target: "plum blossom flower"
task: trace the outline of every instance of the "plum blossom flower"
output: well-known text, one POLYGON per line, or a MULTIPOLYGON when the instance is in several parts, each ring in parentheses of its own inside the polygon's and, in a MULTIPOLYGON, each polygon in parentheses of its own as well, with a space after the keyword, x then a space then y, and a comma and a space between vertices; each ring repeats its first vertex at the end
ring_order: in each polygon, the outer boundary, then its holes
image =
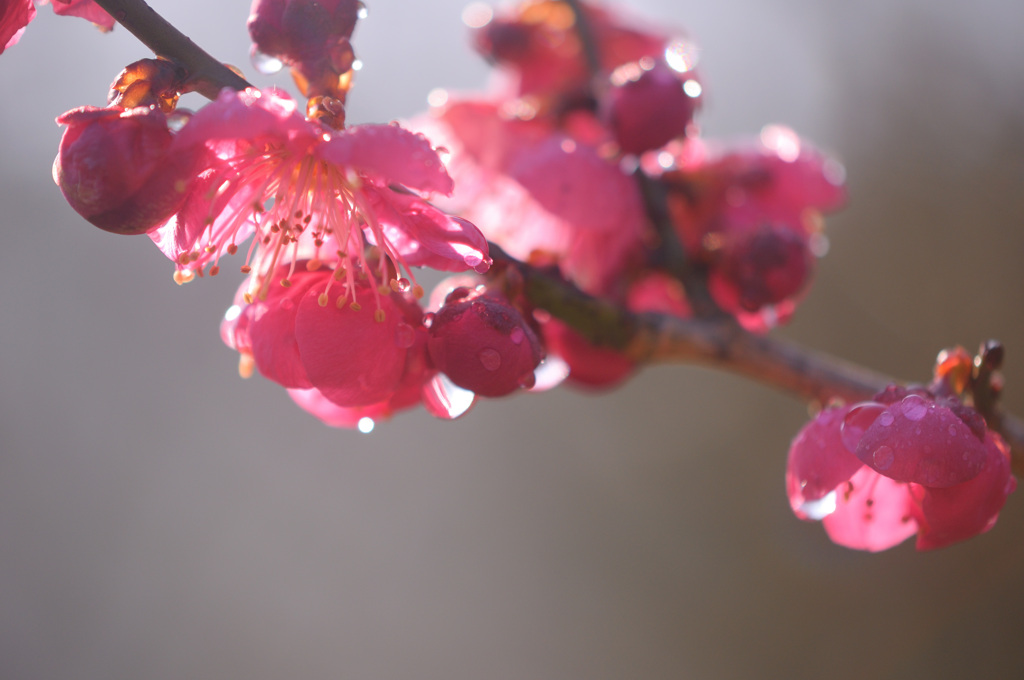
POLYGON ((604 158, 595 146, 552 128, 547 122, 510 118, 499 104, 482 101, 462 101, 437 107, 415 124, 446 151, 446 164, 455 181, 455 192, 442 205, 465 216, 513 257, 536 264, 558 264, 564 274, 587 292, 604 293, 642 251, 646 222, 637 185, 614 161, 604 158))
MULTIPOLYGON (((325 265, 333 268, 335 281, 344 281, 347 300, 358 305, 357 291, 369 292, 381 307, 381 286, 404 291, 415 285, 412 266, 427 266, 446 271, 486 270, 490 262, 484 237, 472 224, 437 210, 415 192, 448 194, 453 183, 426 139, 395 125, 363 125, 340 130, 328 129, 298 113, 294 101, 281 92, 250 89, 243 92, 225 90, 217 100, 195 113, 174 139, 174 147, 184 152, 202 146, 210 152, 210 162, 200 173, 180 211, 150 236, 177 267, 176 280, 182 282, 204 273, 217 274, 221 255, 235 253, 243 240, 255 233, 243 271, 251 274, 250 297, 266 295, 271 283, 289 285, 300 259, 311 272, 325 265), (280 263, 291 263, 285 275, 274 280, 270 275, 280 263), (380 258, 368 257, 367 245, 377 246, 380 258), (364 276, 370 285, 358 285, 364 276)), ((321 304, 328 304, 330 283, 321 294, 321 304)))
MULTIPOLYGON (((266 296, 251 298, 244 283, 222 325, 222 337, 229 346, 240 352, 240 372, 245 376, 254 367, 263 375, 289 389, 310 392, 338 407, 347 408, 381 407, 390 404, 395 408, 406 405, 399 394, 417 379, 424 381, 425 332, 422 328, 422 311, 414 301, 406 301, 399 292, 381 296, 375 309, 347 302, 369 294, 367 281, 356 281, 357 291, 347 291, 347 282, 330 288, 335 276, 325 269, 309 271, 303 265, 291 274, 291 286, 269 286, 266 296), (331 289, 327 305, 321 304, 325 289, 331 289), (410 352, 418 353, 412 362, 408 360, 410 352)), ((279 265, 274 277, 279 279, 289 274, 290 264, 279 265)))
POLYGON ((802 519, 820 520, 832 541, 850 548, 877 551, 893 547, 916 533, 918 551, 948 546, 991 529, 1016 482, 1010 471, 1008 447, 999 435, 988 430, 982 418, 974 410, 951 398, 939 398, 922 389, 908 390, 893 386, 866 403, 825 409, 797 435, 790 449, 787 470, 787 491, 793 512, 802 519))

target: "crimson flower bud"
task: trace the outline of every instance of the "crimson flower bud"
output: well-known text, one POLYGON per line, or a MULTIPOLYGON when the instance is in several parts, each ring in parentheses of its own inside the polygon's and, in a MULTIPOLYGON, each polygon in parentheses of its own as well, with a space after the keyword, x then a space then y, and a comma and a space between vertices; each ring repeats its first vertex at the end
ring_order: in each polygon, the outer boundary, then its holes
POLYGON ((607 115, 609 124, 623 152, 637 154, 659 148, 671 140, 684 135, 700 102, 701 86, 691 74, 677 72, 662 61, 647 57, 639 61, 620 66, 611 74, 612 86, 608 94, 607 115))
POLYGON ((542 345, 536 335, 519 312, 505 300, 492 293, 485 294, 461 286, 447 296, 445 305, 435 314, 429 330, 428 351, 435 366, 455 384, 482 396, 495 397, 507 395, 519 388, 532 386, 534 378, 533 372, 544 356, 542 345))
POLYGON ((82 107, 61 115, 57 120, 58 124, 67 125, 53 168, 53 177, 71 207, 97 227, 117 234, 142 234, 157 228, 181 207, 195 173, 196 151, 169 153, 173 136, 162 113, 146 108, 133 109, 82 107))

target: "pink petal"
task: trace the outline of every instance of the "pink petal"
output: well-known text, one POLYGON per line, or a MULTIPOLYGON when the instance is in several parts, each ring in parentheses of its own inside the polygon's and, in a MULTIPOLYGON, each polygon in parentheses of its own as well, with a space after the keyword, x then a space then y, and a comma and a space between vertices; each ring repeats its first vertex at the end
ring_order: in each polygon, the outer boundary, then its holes
POLYGON ((864 465, 845 448, 840 437, 840 426, 851 407, 846 406, 825 409, 813 420, 802 428, 792 443, 789 451, 786 476, 788 494, 791 507, 796 515, 803 519, 812 518, 807 505, 821 499, 847 481, 864 465))
POLYGON ((393 124, 389 125, 362 125, 351 127, 333 134, 330 140, 318 148, 317 155, 324 160, 346 168, 350 168, 384 184, 396 183, 421 191, 451 194, 454 184, 428 140, 423 136, 393 124))
POLYGON ((979 475, 989 456, 989 451, 967 425, 948 408, 919 395, 912 394, 889 406, 876 417, 873 424, 866 430, 856 448, 856 457, 879 473, 897 481, 915 483, 934 488, 948 487, 958 485, 979 475))
POLYGON ((306 120, 298 111, 295 102, 284 92, 272 89, 263 91, 252 88, 239 92, 225 88, 215 101, 198 110, 176 136, 176 145, 187 147, 204 143, 212 148, 218 148, 220 143, 227 141, 229 148, 240 142, 257 146, 268 143, 290 145, 297 154, 307 153, 310 145, 321 139, 323 132, 319 126, 306 120))
POLYGON ((995 523, 1008 495, 1016 487, 1016 480, 1011 474, 1008 451, 1000 436, 991 434, 986 435, 985 447, 988 455, 982 472, 972 480, 947 488, 922 488, 923 498, 917 517, 920 528, 916 546, 918 550, 928 550, 943 547, 956 542, 962 541, 989 530, 995 523))
MULTIPOLYGON (((416 196, 365 186, 363 191, 382 226, 385 238, 398 252, 409 266, 424 266, 443 271, 464 271, 471 269, 481 273, 487 271, 491 262, 485 237, 472 223, 460 218, 450 216, 416 196)), ((371 241, 376 242, 371 233, 367 230, 371 241)))
POLYGON ((0 18, 0 54, 19 41, 29 22, 35 17, 36 11, 32 0, 8 0, 4 4, 0 18))
POLYGON ((55 13, 59 15, 80 17, 89 21, 105 32, 112 30, 115 24, 114 18, 92 0, 52 0, 52 6, 55 13))
POLYGON ((822 520, 823 525, 831 540, 846 547, 875 552, 887 549, 899 544, 915 533, 919 527, 914 520, 914 508, 913 499, 908 485, 897 482, 882 476, 867 467, 863 467, 846 482, 837 489, 836 510, 822 520))
POLYGON ((319 289, 310 290, 301 300, 295 326, 295 336, 301 358, 311 383, 333 402, 344 407, 365 406, 390 398, 398 386, 404 368, 407 350, 400 343, 398 330, 402 314, 388 296, 379 296, 380 309, 386 317, 382 323, 375 320, 377 294, 367 286, 356 291, 360 309, 354 310, 346 303, 339 310, 336 301, 342 285, 333 285, 326 307, 318 303, 319 289))
POLYGON ((288 388, 311 388, 312 386, 300 357, 298 345, 295 336, 295 327, 299 304, 307 291, 315 286, 320 293, 320 284, 325 285, 331 272, 305 272, 301 266, 289 278, 291 285, 287 288, 280 285, 279 281, 287 276, 289 268, 284 266, 278 268, 270 278, 270 290, 266 300, 257 300, 250 307, 252 311, 247 331, 251 340, 251 346, 256 365, 262 375, 288 388))

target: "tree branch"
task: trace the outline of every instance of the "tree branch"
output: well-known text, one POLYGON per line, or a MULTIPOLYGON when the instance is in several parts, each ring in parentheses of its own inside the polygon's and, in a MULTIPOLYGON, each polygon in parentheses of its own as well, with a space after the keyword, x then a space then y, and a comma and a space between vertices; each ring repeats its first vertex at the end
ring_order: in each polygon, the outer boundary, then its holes
POLYGON ((215 99, 225 86, 239 91, 251 86, 247 81, 203 50, 162 17, 143 0, 96 0, 97 3, 158 56, 171 60, 185 68, 188 74, 186 84, 193 90, 211 100, 215 99))
MULTIPOLYGON (((566 322, 593 344, 614 348, 640 363, 677 362, 700 363, 736 373, 790 393, 802 399, 823 405, 836 398, 852 403, 868 399, 895 379, 782 339, 748 333, 730 317, 716 313, 694 319, 683 319, 663 314, 646 313, 636 314, 607 300, 587 295, 557 274, 521 263, 492 244, 489 252, 497 265, 516 269, 523 279, 524 291, 530 302, 566 322)), ((97 0, 115 19, 159 55, 185 66, 196 91, 213 100, 222 88, 245 89, 249 83, 207 54, 140 0, 97 0)), ((1014 473, 1024 476, 1024 421, 1009 414, 1001 414, 999 430, 1011 447, 1014 473)), ((653 201, 654 218, 659 215, 659 202, 653 201)), ((677 266, 688 269, 686 260, 676 260, 677 266)), ((684 280, 694 276, 694 272, 682 271, 684 280)))

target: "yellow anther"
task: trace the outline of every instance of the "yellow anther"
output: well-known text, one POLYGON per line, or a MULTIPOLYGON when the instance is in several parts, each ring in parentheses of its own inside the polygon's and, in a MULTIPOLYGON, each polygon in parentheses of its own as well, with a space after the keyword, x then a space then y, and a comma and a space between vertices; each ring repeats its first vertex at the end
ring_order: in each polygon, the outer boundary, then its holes
POLYGON ((350 309, 354 311, 359 311, 363 308, 356 302, 352 302, 349 306, 350 309))
POLYGON ((232 243, 227 246, 227 250, 228 254, 232 255, 236 254, 238 249, 237 245, 236 245, 232 243))
POLYGON ((422 299, 425 295, 425 292, 422 286, 415 284, 412 289, 412 294, 416 300, 422 299))
POLYGON ((317 259, 313 259, 306 262, 306 271, 317 271, 322 265, 321 261, 317 259))
POLYGON ((243 265, 240 269, 241 273, 246 274, 250 273, 252 268, 248 265, 243 265))
POLYGON ((250 292, 247 292, 243 294, 243 297, 244 301, 248 304, 250 304, 255 300, 250 292))
POLYGON ((292 284, 290 280, 286 278, 280 281, 280 285, 286 288, 290 287, 292 284))
POLYGON ((374 318, 376 322, 381 323, 385 322, 386 316, 384 309, 376 309, 374 313, 374 318))
POLYGON ((220 271, 219 266, 215 265, 212 265, 209 271, 210 276, 216 276, 219 272, 220 271))
POLYGON ((329 297, 327 293, 322 293, 318 298, 318 302, 319 306, 323 307, 327 306, 329 301, 329 297))

